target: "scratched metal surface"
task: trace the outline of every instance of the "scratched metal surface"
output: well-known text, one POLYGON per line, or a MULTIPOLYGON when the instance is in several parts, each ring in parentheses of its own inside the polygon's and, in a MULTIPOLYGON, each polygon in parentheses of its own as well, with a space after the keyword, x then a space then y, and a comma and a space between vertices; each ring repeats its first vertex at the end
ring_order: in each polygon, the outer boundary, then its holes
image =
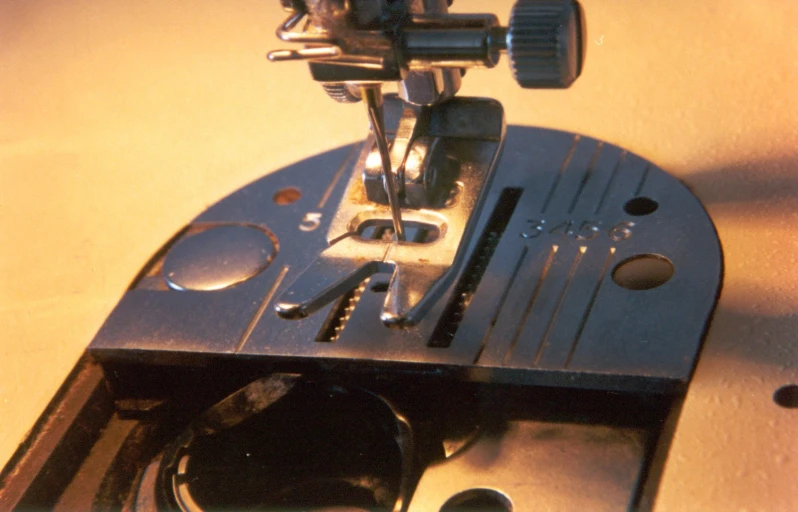
MULTIPOLYGON (((282 14, 274 4, 257 0, 224 7, 215 2, 193 2, 190 10, 181 4, 35 0, 0 3, 0 109, 0 324, 3 328, 0 380, 0 415, 7 420, 0 434, 0 461, 8 458, 142 265, 163 242, 215 201, 266 173, 312 155, 361 139, 367 126, 361 107, 331 104, 300 65, 269 66, 263 52, 275 46, 271 32, 282 14)), ((639 154, 688 183, 704 202, 719 230, 726 264, 724 292, 675 434, 658 499, 656 510, 795 510, 798 457, 794 441, 796 410, 777 407, 770 398, 777 387, 798 381, 798 354, 793 334, 798 330, 798 275, 795 271, 795 224, 798 219, 798 96, 792 93, 798 78, 797 4, 783 1, 642 1, 585 1, 590 37, 585 74, 569 91, 533 92, 518 90, 505 69, 468 73, 463 94, 497 96, 506 107, 509 123, 556 128, 601 139, 639 154)), ((495 9, 505 21, 510 1, 455 1, 459 11, 495 9)))

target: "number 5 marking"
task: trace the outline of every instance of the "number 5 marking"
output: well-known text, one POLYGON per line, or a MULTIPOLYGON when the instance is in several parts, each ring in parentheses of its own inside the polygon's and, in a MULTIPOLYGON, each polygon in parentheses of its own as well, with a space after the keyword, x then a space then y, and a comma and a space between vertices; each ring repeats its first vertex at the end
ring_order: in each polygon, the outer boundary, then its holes
POLYGON ((598 235, 600 231, 599 224, 595 222, 589 221, 585 221, 581 223, 581 224, 575 236, 576 239, 582 241, 586 240, 590 240, 594 238, 598 235))
POLYGON ((309 232, 316 230, 320 225, 322 217, 322 213, 312 212, 306 213, 299 226, 300 231, 309 232))
POLYGON ((622 241, 628 239, 632 236, 632 229, 636 224, 632 222, 625 221, 616 225, 610 230, 609 234, 611 239, 615 241, 622 241))
POLYGON ((525 231, 521 233, 521 237, 526 238, 524 239, 536 238, 541 235, 543 231, 543 227, 546 222, 545 220, 528 219, 527 222, 529 230, 525 231))

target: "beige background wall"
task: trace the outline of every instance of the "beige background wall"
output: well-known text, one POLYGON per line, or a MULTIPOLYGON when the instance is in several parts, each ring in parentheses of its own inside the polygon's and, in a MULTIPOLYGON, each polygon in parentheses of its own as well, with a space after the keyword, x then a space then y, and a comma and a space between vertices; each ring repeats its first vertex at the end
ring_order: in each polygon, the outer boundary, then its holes
MULTIPOLYGON (((367 124, 361 107, 336 105, 326 98, 301 64, 268 64, 263 53, 278 46, 272 32, 282 14, 276 0, 221 2, 8 0, 0 3, 0 354, 0 465, 8 459, 143 263, 167 239, 209 204, 262 175, 299 159, 364 137, 367 124)), ((510 123, 554 127, 601 138, 640 154, 687 181, 706 204, 719 229, 726 256, 726 281, 721 303, 678 428, 662 484, 658 510, 796 510, 798 497, 798 411, 776 408, 770 397, 777 386, 798 382, 798 93, 798 3, 785 0, 594 0, 585 0, 589 33, 587 64, 582 78, 567 92, 528 92, 516 88, 504 61, 497 70, 468 73, 464 94, 497 96, 505 105, 510 123)), ((506 20, 510 1, 455 1, 456 11, 497 11, 506 20)))

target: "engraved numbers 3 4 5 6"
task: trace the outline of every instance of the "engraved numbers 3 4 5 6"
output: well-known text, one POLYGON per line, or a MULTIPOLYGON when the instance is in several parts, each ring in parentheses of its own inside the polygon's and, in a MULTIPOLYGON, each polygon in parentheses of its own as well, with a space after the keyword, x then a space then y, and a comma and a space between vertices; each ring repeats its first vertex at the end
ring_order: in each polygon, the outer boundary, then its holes
POLYGON ((580 241, 586 241, 601 236, 607 236, 612 240, 617 242, 629 239, 633 234, 632 229, 636 223, 628 221, 623 221, 611 226, 606 226, 600 221, 587 220, 583 221, 566 220, 556 223, 549 223, 544 219, 527 219, 526 228, 520 236, 526 239, 533 239, 545 234, 571 237, 580 241))

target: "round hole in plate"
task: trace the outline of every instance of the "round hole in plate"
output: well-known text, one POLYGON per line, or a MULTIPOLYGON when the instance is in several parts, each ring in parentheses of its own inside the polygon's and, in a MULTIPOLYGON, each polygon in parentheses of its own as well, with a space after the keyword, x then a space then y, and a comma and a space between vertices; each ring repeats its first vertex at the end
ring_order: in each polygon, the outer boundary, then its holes
POLYGON ((470 511, 489 512, 512 512, 513 508, 510 499, 501 492, 491 489, 470 489, 459 493, 448 499, 439 512, 466 512, 470 511))
POLYGON ((798 408, 798 385, 791 384, 783 386, 776 390, 773 396, 773 401, 778 405, 785 408, 798 408))
POLYGON ((645 254, 631 257, 619 263, 614 269, 612 275, 613 281, 623 288, 630 290, 648 290, 661 286, 670 280, 674 272, 674 266, 668 259, 662 256, 653 254, 645 254))
POLYGON ((279 205, 287 205, 293 203, 298 200, 301 196, 301 190, 295 187, 286 187, 279 190, 274 194, 273 199, 274 202, 279 205))
POLYGON ((647 197, 636 197, 626 202, 624 206, 624 211, 628 214, 634 216, 643 216, 648 215, 654 212, 658 209, 659 205, 655 200, 647 197))

